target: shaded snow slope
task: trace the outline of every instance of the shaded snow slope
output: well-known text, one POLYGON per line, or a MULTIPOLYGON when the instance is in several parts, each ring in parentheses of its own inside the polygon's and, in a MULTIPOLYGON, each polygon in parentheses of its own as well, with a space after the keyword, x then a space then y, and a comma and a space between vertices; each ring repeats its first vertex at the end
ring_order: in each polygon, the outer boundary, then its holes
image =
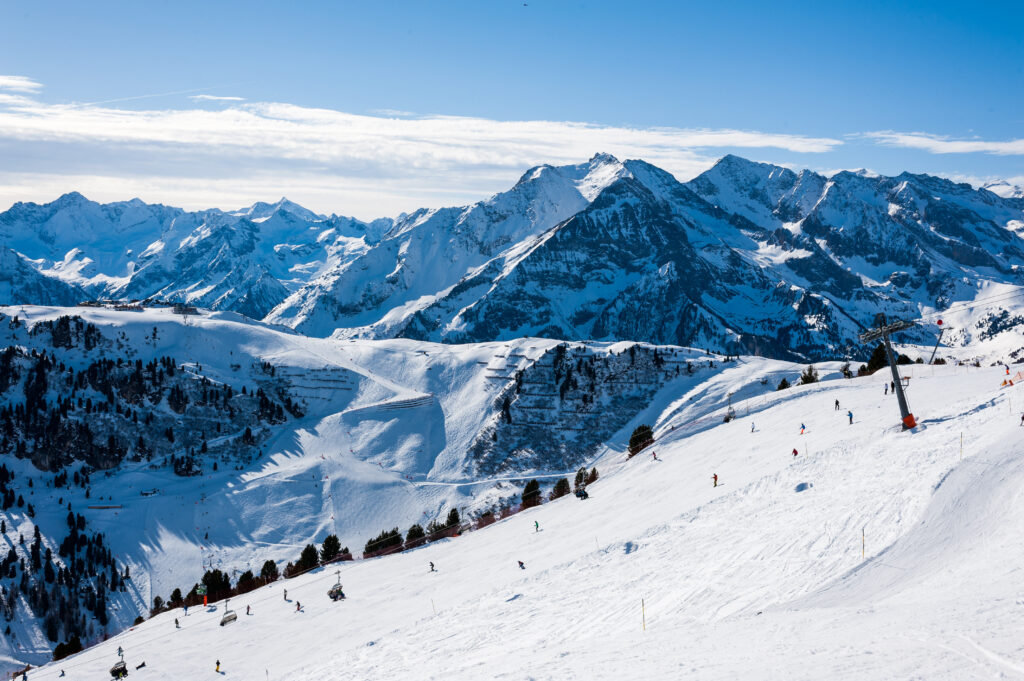
POLYGON ((899 430, 896 402, 881 389, 888 375, 825 382, 777 393, 757 390, 758 377, 786 367, 750 359, 656 405, 659 462, 644 453, 628 461, 620 448, 627 427, 597 463, 603 474, 585 502, 569 497, 508 518, 486 529, 395 556, 347 564, 340 568, 348 600, 335 604, 325 597, 336 567, 281 582, 231 600, 240 621, 219 628, 221 606, 166 613, 90 650, 34 673, 36 679, 55 678, 62 667, 72 676, 103 677, 121 645, 131 666, 147 662, 138 678, 173 679, 210 674, 217 659, 225 677, 293 679, 392 678, 595 678, 650 677, 848 679, 1008 677, 1024 675, 1024 652, 1015 633, 1024 602, 1020 587, 1020 534, 1024 529, 1024 467, 1018 464, 1019 415, 1010 408, 1019 388, 1000 389, 1001 368, 909 367, 911 404, 921 424, 913 433, 899 430), (711 419, 719 397, 746 385, 746 396, 732 399, 739 418, 727 424, 711 419))

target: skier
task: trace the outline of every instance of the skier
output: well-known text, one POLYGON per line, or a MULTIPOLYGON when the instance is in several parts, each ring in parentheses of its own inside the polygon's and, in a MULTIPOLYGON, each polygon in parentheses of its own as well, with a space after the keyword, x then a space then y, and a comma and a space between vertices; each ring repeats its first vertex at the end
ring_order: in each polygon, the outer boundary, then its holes
POLYGON ((521 569, 525 570, 525 566, 523 562, 522 560, 518 561, 518 564, 521 569))
POLYGON ((435 568, 433 561, 429 562, 431 572, 435 572, 436 571, 435 568))
POLYGON ((713 487, 717 487, 718 479, 718 478, 717 474, 713 474, 712 478, 713 480, 713 487))
POLYGON ((539 522, 535 520, 535 532, 539 532, 539 522))
POLYGON ((795 458, 798 454, 798 451, 795 447, 792 451, 792 454, 795 458))
POLYGON ((284 589, 283 592, 283 596, 285 601, 289 600, 287 598, 287 589, 284 589))
POLYGON ((246 610, 246 614, 247 616, 251 614, 251 609, 250 611, 251 606, 249 605, 247 605, 246 610))
POLYGON ((835 410, 840 410, 840 403, 838 399, 836 399, 835 402, 835 410))
POLYGON ((301 602, 297 601, 296 600, 297 606, 296 612, 297 610, 297 612, 301 611, 301 602))
POLYGON ((180 629, 180 625, 178 620, 176 617, 174 621, 176 628, 176 629, 180 629))
POLYGON ((849 424, 852 425, 853 420, 853 416, 852 411, 848 411, 849 424))
POLYGON ((217 661, 216 659, 216 665, 215 670, 218 674, 220 671, 220 663, 219 658, 217 661))
POLYGON ((802 423, 801 422, 800 433, 802 435, 803 435, 805 431, 806 426, 802 423))

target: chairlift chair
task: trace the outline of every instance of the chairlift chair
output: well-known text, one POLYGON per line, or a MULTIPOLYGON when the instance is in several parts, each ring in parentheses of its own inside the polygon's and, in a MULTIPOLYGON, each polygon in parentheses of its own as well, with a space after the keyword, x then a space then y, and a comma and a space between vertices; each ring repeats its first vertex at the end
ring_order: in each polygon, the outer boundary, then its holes
POLYGON ((128 674, 127 664, 123 661, 118 661, 110 670, 110 674, 112 678, 117 679, 125 678, 128 674))
POLYGON ((328 596, 332 601, 336 601, 345 599, 345 595, 342 589, 342 585, 340 583, 331 587, 328 592, 328 596))
POLYGON ((220 626, 224 626, 237 620, 237 615, 235 611, 231 610, 226 610, 220 622, 220 626))

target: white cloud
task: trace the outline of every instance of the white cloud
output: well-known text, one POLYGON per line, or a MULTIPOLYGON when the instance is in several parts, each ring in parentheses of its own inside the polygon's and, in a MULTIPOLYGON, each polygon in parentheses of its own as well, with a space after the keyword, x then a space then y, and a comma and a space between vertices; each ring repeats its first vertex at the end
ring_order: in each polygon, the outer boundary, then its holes
POLYGON ((188 98, 201 101, 245 101, 245 98, 234 96, 220 96, 201 94, 199 95, 193 95, 188 98))
POLYGON ((984 153, 1000 155, 1024 155, 1024 139, 1018 139, 1002 141, 989 141, 978 139, 952 139, 948 137, 919 132, 910 132, 879 131, 863 133, 862 136, 873 140, 880 145, 921 150, 936 154, 969 153, 984 153))
POLYGON ((86 193, 86 178, 103 178, 95 183, 97 198, 123 198, 137 194, 148 200, 194 205, 199 195, 207 206, 238 207, 239 201, 287 194, 296 201, 308 193, 309 207, 322 212, 356 212, 361 217, 377 217, 415 208, 475 200, 508 187, 527 168, 541 163, 562 164, 582 162, 600 150, 624 158, 643 158, 686 180, 710 166, 719 154, 710 149, 779 149, 802 153, 829 152, 844 143, 836 139, 729 129, 644 128, 561 121, 508 121, 440 115, 405 117, 395 110, 382 117, 270 102, 244 102, 239 98, 196 95, 193 100, 226 102, 222 108, 128 109, 107 103, 50 105, 25 94, 0 94, 0 154, 6 158, 0 195, 19 200, 45 200, 43 191, 29 191, 22 178, 34 177, 59 193, 75 188, 86 193), (119 196, 109 197, 110 188, 120 188, 119 196), (15 188, 25 193, 12 197, 15 188))
POLYGON ((418 115, 414 112, 388 108, 383 108, 381 109, 374 109, 370 111, 371 114, 389 117, 410 117, 418 115))
POLYGON ((0 75, 0 90, 8 90, 17 92, 32 93, 36 93, 42 89, 42 85, 26 77, 22 76, 0 75))

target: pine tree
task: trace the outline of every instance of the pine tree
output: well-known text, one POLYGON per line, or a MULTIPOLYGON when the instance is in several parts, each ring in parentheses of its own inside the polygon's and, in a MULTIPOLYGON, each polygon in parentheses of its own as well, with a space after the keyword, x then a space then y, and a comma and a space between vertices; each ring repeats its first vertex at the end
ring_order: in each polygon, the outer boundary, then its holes
POLYGON ((521 504, 523 508, 528 508, 540 505, 541 502, 540 487, 538 480, 530 480, 525 484, 521 499, 521 504))
POLYGON ((790 384, 786 378, 784 377, 778 385, 777 390, 778 391, 784 390, 789 388, 790 384))
POLYGON ((446 521, 446 527, 454 529, 459 527, 460 521, 460 516, 458 511, 456 508, 452 508, 449 512, 446 521))
POLYGON ((266 560, 261 569, 260 574, 260 578, 266 582, 276 581, 279 576, 278 568, 273 560, 266 560))
POLYGON ((341 547, 338 537, 334 534, 330 534, 324 539, 320 553, 320 559, 322 563, 327 563, 337 557, 341 547))
POLYGON ((566 478, 560 478, 556 483, 550 494, 550 499, 555 500, 570 493, 570 484, 566 478))
POLYGON ((418 524, 413 524, 409 529, 406 535, 405 544, 406 549, 414 548, 421 545, 425 542, 425 532, 422 526, 418 524))
POLYGON ((883 343, 879 343, 874 349, 867 364, 868 373, 873 373, 879 369, 888 365, 888 361, 887 354, 883 343))
POLYGON ((653 431, 649 425, 644 424, 637 427, 631 435, 628 448, 630 458, 654 442, 653 431))
POLYGON ((587 470, 585 467, 581 467, 576 473, 573 486, 574 490, 578 490, 586 484, 587 470))
POLYGON ((319 564, 319 553, 313 544, 307 544, 300 555, 299 561, 296 566, 298 570, 303 571, 311 569, 315 567, 319 564))
POLYGON ((800 381, 801 385, 815 383, 819 381, 819 376, 813 365, 808 365, 807 369, 801 374, 800 381))

